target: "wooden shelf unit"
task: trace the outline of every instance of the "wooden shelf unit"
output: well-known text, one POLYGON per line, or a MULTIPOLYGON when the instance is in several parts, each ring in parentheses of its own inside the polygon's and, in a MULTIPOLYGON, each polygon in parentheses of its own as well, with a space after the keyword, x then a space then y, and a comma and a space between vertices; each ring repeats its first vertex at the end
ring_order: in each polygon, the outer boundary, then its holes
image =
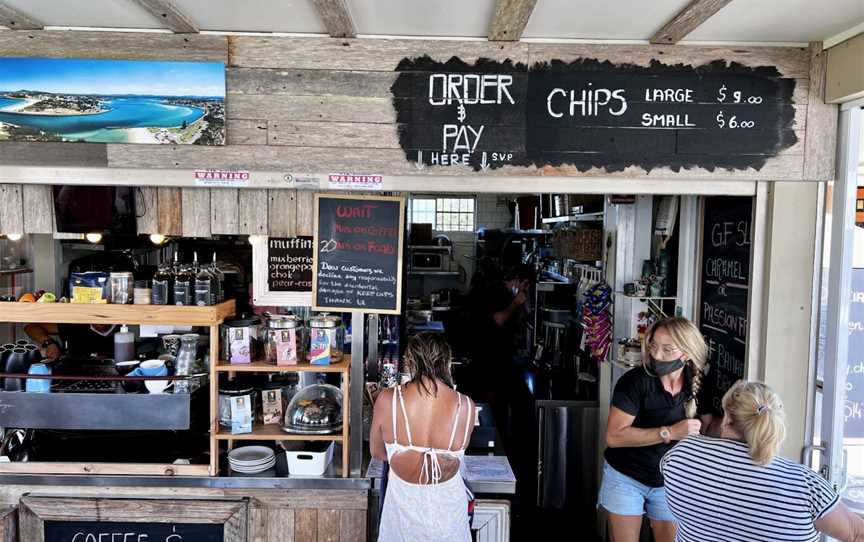
MULTIPOLYGON (((9 323, 107 324, 167 324, 201 326, 209 328, 210 348, 210 360, 219 360, 219 324, 236 313, 235 300, 229 300, 214 306, 200 307, 186 306, 50 303, 0 302, 0 322, 9 323)), ((0 463, 0 474, 84 474, 117 475, 215 476, 218 472, 213 466, 218 463, 218 456, 208 465, 191 465, 128 463, 29 462, 25 463, 0 463)), ((211 436, 215 434, 218 413, 217 404, 213 399, 217 398, 217 387, 214 368, 210 385, 211 402, 210 406, 211 436)), ((211 438, 211 454, 218 451, 215 438, 211 438)))
POLYGON ((296 365, 275 365, 271 363, 258 361, 247 364, 230 364, 221 360, 217 366, 217 372, 322 372, 326 373, 331 372, 343 372, 350 368, 350 356, 346 356, 338 363, 327 365, 313 365, 307 362, 300 363, 296 365))
POLYGON ((259 372, 325 372, 341 374, 341 389, 343 397, 343 432, 324 435, 311 435, 295 434, 284 432, 279 425, 273 424, 255 424, 251 433, 236 434, 226 433, 218 426, 218 408, 211 408, 211 416, 215 416, 211 421, 211 471, 218 471, 218 450, 220 441, 227 441, 230 449, 235 441, 265 440, 280 441, 334 441, 342 444, 342 477, 348 477, 349 446, 348 433, 349 411, 349 384, 351 361, 351 356, 346 354, 339 363, 328 365, 312 365, 306 362, 291 366, 281 366, 259 361, 248 364, 229 364, 223 361, 211 366, 211 400, 218 406, 218 391, 213 391, 218 385, 218 373, 259 372))

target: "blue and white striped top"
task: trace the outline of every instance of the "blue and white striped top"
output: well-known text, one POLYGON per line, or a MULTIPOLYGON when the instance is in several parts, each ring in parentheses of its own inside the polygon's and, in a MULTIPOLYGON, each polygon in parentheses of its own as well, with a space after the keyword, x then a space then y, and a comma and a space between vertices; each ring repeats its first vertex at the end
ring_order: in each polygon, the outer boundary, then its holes
POLYGON ((681 542, 814 542, 820 538, 812 523, 837 506, 839 496, 819 474, 800 464, 778 457, 766 466, 757 465, 750 457, 747 443, 694 435, 683 440, 663 457, 660 466, 664 477, 667 502, 678 523, 676 541, 681 542))

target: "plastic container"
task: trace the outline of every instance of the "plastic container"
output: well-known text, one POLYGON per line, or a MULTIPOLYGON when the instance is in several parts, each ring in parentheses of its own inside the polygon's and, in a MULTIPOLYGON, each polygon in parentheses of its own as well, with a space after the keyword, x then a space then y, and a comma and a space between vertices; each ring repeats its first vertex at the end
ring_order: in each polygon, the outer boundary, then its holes
POLYGON ((127 326, 123 325, 120 329, 120 331, 114 334, 114 361, 128 361, 136 359, 135 346, 135 337, 134 333, 130 332, 127 326))
POLYGON ((335 443, 331 441, 324 451, 319 452, 311 451, 286 451, 287 463, 289 474, 293 476, 322 476, 325 472, 332 461, 335 443))

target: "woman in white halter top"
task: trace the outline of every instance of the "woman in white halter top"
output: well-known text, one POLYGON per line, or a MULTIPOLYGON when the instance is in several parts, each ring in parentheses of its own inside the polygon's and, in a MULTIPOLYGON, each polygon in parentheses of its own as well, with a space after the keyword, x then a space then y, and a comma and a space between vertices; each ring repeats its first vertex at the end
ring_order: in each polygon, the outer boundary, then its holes
POLYGON ((370 447, 373 456, 390 462, 390 470, 379 530, 379 542, 471 542, 467 491, 459 471, 473 429, 475 413, 473 401, 454 390, 450 371, 451 349, 441 335, 422 332, 410 340, 403 358, 408 372, 414 376, 407 385, 383 391, 376 400, 370 436, 370 447))

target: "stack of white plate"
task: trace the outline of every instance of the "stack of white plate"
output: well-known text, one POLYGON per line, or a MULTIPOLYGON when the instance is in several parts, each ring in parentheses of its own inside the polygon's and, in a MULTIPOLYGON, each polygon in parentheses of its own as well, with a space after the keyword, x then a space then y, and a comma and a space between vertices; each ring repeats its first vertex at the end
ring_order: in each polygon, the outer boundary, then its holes
POLYGON ((233 449, 228 455, 229 464, 232 471, 245 474, 255 474, 263 472, 274 467, 276 462, 275 453, 273 449, 263 446, 247 446, 233 449))

